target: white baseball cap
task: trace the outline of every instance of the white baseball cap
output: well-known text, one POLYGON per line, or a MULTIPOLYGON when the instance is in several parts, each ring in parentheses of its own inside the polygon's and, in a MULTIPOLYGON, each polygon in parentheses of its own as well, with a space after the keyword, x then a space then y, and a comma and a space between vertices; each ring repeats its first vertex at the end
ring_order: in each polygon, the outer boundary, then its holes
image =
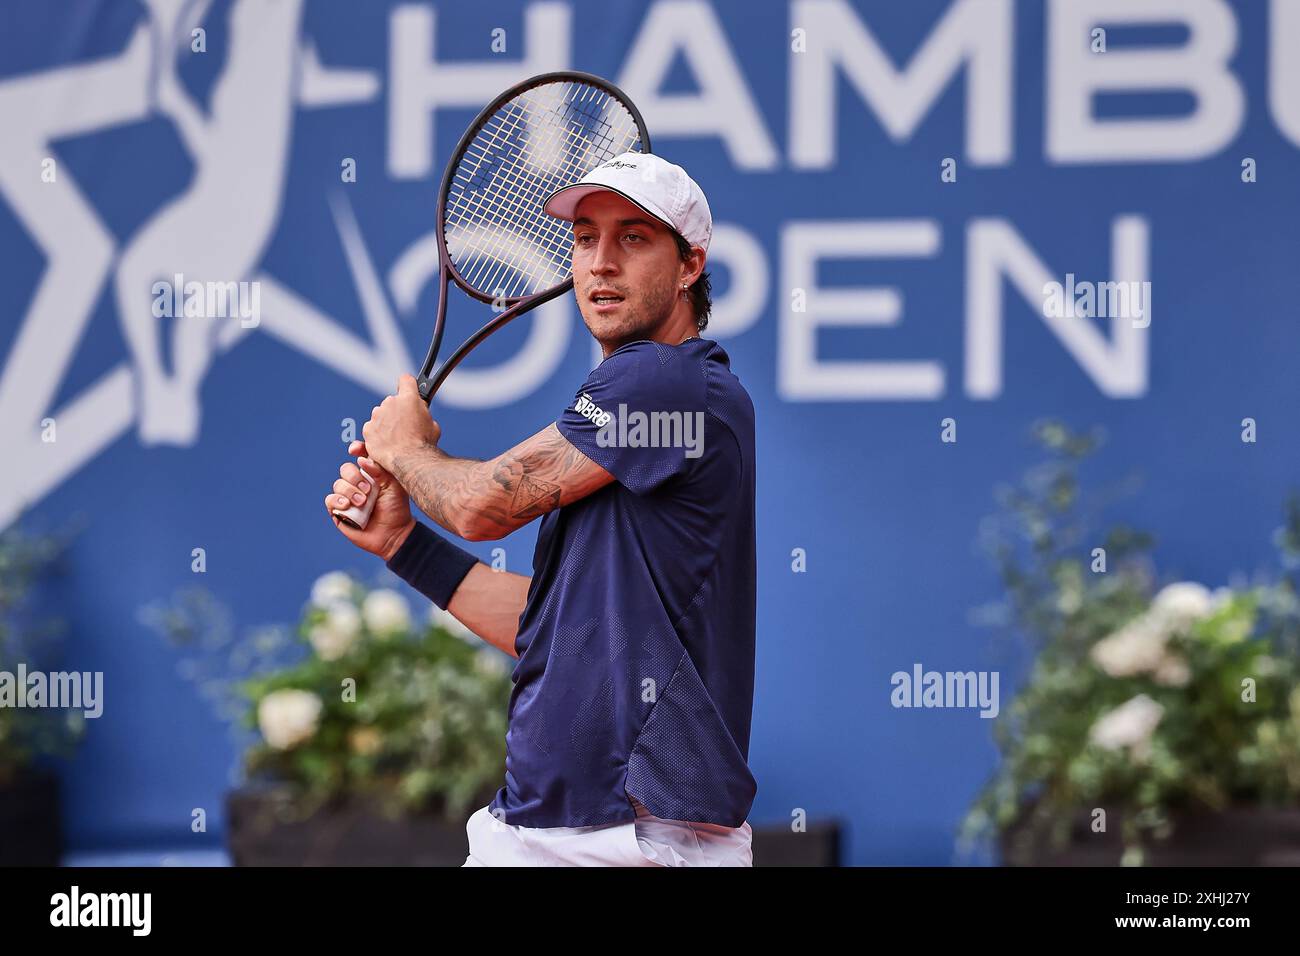
POLYGON ((556 190, 544 202, 544 212, 560 219, 573 222, 579 202, 591 193, 603 190, 618 194, 677 232, 693 247, 708 248, 712 231, 711 212, 702 190, 683 168, 653 154, 626 152, 599 165, 577 182, 556 190))

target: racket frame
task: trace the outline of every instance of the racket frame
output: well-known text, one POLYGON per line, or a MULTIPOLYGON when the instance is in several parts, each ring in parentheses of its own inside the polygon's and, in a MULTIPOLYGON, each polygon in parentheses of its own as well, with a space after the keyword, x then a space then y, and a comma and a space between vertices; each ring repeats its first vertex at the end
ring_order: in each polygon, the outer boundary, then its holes
POLYGON ((478 344, 509 322, 533 308, 570 291, 573 286, 572 276, 558 285, 539 293, 507 297, 490 295, 475 288, 462 276, 452 260, 446 244, 446 207, 456 169, 476 136, 505 104, 531 89, 556 82, 582 83, 598 88, 611 96, 627 109, 635 124, 641 153, 651 153, 650 135, 638 109, 620 88, 597 75, 580 71, 564 70, 535 75, 504 91, 483 108, 461 137, 447 164, 439 193, 436 214, 441 291, 431 343, 417 378, 421 397, 428 404, 447 377, 478 344), (433 374, 445 328, 448 279, 471 297, 486 304, 507 306, 504 310, 470 336, 433 374))
MULTIPOLYGON (((634 121, 641 153, 651 153, 650 137, 643 118, 633 102, 619 87, 596 75, 580 71, 562 70, 535 75, 507 89, 482 109, 460 138, 446 166, 438 198, 436 216, 436 236, 439 261, 439 297, 431 343, 416 379, 420 395, 427 406, 450 374, 477 345, 517 317, 573 289, 572 275, 558 285, 534 294, 507 297, 485 294, 474 287, 459 273, 446 246, 446 206, 455 172, 474 138, 507 102, 536 87, 557 82, 579 82, 603 90, 626 108, 634 121), (505 305, 505 309, 467 338, 434 372, 444 333, 450 282, 474 299, 494 306, 505 305)), ((359 530, 364 530, 377 497, 377 487, 373 479, 362 470, 362 475, 370 482, 371 490, 364 505, 333 511, 337 520, 359 530)))

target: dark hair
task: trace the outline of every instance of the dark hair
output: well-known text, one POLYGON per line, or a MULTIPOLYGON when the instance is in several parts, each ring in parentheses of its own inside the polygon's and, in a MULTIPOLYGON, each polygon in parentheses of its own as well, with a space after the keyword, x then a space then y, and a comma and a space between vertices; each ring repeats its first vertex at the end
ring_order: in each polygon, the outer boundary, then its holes
MULTIPOLYGON (((698 330, 703 331, 707 326, 712 307, 711 294, 711 284, 709 272, 703 271, 689 290, 689 297, 693 309, 698 330)), ((690 243, 679 233, 674 230, 670 230, 676 242, 681 259, 685 261, 690 257, 692 250, 690 243)))

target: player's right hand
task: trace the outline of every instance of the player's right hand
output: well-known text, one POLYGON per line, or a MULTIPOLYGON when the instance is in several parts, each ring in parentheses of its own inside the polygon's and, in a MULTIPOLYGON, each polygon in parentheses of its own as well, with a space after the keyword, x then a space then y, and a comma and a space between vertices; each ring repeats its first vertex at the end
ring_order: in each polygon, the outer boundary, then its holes
POLYGON ((344 462, 330 494, 325 497, 326 509, 339 531, 355 545, 387 561, 394 555, 416 523, 411 513, 408 494, 390 473, 367 457, 364 442, 353 442, 348 451, 358 456, 358 462, 344 462), (378 496, 365 530, 359 530, 341 521, 334 513, 363 503, 370 494, 378 496), (378 488, 372 488, 362 473, 361 468, 374 479, 378 488))

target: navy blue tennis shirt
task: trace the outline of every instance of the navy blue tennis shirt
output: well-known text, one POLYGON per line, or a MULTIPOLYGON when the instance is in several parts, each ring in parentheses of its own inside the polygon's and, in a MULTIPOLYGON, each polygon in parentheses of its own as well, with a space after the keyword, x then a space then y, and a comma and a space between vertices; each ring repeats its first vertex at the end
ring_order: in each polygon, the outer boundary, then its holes
POLYGON ((617 481, 540 519, 531 584, 517 635, 507 742, 506 781, 489 806, 504 823, 533 827, 574 827, 635 819, 629 793, 657 817, 738 827, 746 820, 757 787, 747 765, 753 696, 755 648, 755 497, 753 404, 717 342, 696 338, 675 346, 640 340, 619 348, 594 369, 556 425, 567 440, 617 481))

